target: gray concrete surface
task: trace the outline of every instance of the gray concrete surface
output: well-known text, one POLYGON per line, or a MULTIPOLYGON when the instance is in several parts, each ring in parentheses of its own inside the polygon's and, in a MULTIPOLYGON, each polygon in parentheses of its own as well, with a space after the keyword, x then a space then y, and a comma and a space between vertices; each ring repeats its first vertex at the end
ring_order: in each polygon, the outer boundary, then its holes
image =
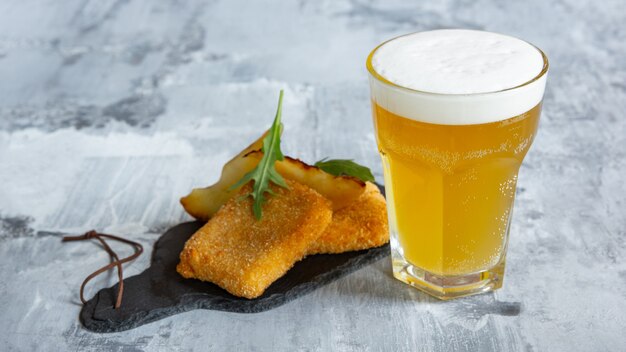
MULTIPOLYGON (((626 350, 626 183, 626 25, 625 1, 453 1, 431 2, 387 1, 102 1, 63 1, 5 0, 0 3, 0 345, 2 351, 133 351, 137 350, 300 351, 613 351, 626 350), (519 36, 545 49, 552 63, 539 135, 521 170, 504 288, 496 293, 444 303, 432 299, 392 279, 388 260, 383 260, 310 295, 274 310, 252 315, 205 311, 189 312, 126 332, 100 335, 83 330, 78 320, 78 287, 86 274, 108 260, 105 253, 90 243, 60 244, 60 233, 78 233, 91 228, 128 235, 149 247, 166 228, 188 219, 177 200, 193 187, 215 181, 222 163, 271 123, 279 89, 286 89, 284 151, 310 162, 323 157, 353 158, 371 167, 379 180, 383 179, 373 137, 364 60, 370 49, 383 40, 402 33, 444 27, 477 28, 519 36)), ((116 281, 113 273, 89 285, 87 296, 116 281)), ((141 271, 148 265, 149 253, 127 267, 128 276, 141 271)))

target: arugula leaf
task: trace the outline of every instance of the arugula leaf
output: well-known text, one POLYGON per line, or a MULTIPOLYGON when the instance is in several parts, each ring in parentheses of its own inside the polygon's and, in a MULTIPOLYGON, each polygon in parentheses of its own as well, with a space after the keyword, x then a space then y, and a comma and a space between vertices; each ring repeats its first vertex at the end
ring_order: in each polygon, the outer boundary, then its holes
POLYGON ((273 123, 264 139, 262 148, 263 156, 257 166, 230 188, 235 189, 243 185, 252 180, 254 181, 253 190, 246 196, 252 196, 253 200, 253 211, 257 220, 261 219, 262 215, 262 205, 266 200, 265 193, 273 194, 272 190, 268 187, 270 182, 282 187, 288 188, 282 176, 275 170, 275 162, 278 160, 283 160, 284 156, 280 148, 280 138, 283 126, 281 122, 283 93, 283 90, 280 91, 278 106, 275 118, 273 123))
POLYGON ((352 160, 346 159, 338 159, 328 160, 325 158, 313 164, 317 167, 330 174, 337 176, 345 175, 354 177, 358 178, 363 181, 375 182, 375 179, 370 169, 364 166, 360 165, 356 163, 352 160))

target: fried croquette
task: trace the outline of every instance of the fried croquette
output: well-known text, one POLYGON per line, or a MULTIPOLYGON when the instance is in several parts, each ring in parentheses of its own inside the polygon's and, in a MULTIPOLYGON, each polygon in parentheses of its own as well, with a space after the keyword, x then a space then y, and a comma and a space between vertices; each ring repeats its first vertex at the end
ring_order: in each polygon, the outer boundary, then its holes
POLYGON ((363 194, 348 206, 334 212, 331 223, 317 241, 315 241, 309 249, 308 254, 333 253, 360 250, 381 246, 389 241, 388 223, 386 209, 386 201, 376 185, 367 181, 366 189, 363 194))
POLYGON ((254 216, 252 210, 252 198, 246 195, 251 191, 251 184, 247 184, 236 194, 200 229, 188 240, 181 254, 177 270, 183 277, 212 282, 234 295, 251 299, 260 296, 270 284, 285 274, 295 263, 303 258, 331 222, 332 216, 332 207, 331 202, 309 187, 287 179, 288 189, 273 185, 269 188, 274 192, 263 205, 263 217, 258 221, 254 216))

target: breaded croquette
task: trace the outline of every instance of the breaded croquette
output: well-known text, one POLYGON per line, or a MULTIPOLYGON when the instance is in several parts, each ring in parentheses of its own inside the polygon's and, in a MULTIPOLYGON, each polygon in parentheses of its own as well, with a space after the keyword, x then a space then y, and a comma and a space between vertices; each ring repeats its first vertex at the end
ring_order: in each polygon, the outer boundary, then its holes
POLYGON ((316 242, 309 249, 308 254, 331 253, 339 253, 349 251, 361 250, 381 246, 389 241, 388 224, 385 199, 380 192, 377 186, 367 181, 365 192, 348 206, 334 212, 331 224, 326 229, 316 242))
POLYGON ((260 296, 270 284, 285 274, 294 264, 305 256, 311 246, 320 236, 332 220, 331 202, 309 187, 286 179, 289 189, 271 185, 274 194, 268 197, 263 206, 263 216, 259 221, 253 215, 251 197, 244 197, 251 191, 251 184, 246 185, 225 204, 219 210, 210 220, 189 239, 180 255, 180 262, 176 269, 184 278, 194 278, 215 283, 234 295, 251 299, 260 296))

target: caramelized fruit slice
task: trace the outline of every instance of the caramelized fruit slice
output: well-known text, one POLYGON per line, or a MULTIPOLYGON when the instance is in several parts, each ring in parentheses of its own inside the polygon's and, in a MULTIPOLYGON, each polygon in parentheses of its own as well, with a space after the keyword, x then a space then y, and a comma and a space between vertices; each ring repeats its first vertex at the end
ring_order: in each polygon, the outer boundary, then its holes
POLYGON ((229 187, 241 179, 241 177, 253 169, 259 161, 248 158, 244 156, 252 151, 259 150, 263 144, 263 139, 267 133, 266 131, 262 136, 238 154, 224 165, 222 171, 219 181, 213 185, 205 188, 194 188, 190 194, 180 199, 180 201, 186 211, 192 216, 197 219, 206 221, 213 216, 222 205, 236 193, 238 189, 229 190, 229 187))
MULTIPOLYGON (((276 162, 276 170, 284 177, 308 186, 313 189, 332 202, 333 210, 338 210, 348 205, 360 196, 365 191, 365 183, 356 178, 348 176, 334 176, 314 166, 306 164, 300 160, 285 156, 284 160, 276 162)), ((257 162, 262 158, 262 151, 252 151, 244 157, 253 159, 257 162)))
MULTIPOLYGON (((206 188, 197 188, 185 197, 181 198, 181 202, 185 210, 192 216, 197 219, 206 221, 212 217, 222 205, 236 193, 238 189, 228 189, 256 166, 262 157, 260 149, 263 136, 231 160, 225 164, 219 181, 215 184, 206 188), (259 146, 255 151, 254 146, 259 146)), ((285 156, 285 160, 276 162, 276 170, 284 177, 308 186, 313 189, 332 202, 332 206, 334 211, 345 207, 358 198, 365 191, 365 183, 357 178, 346 176, 336 176, 329 174, 314 166, 309 165, 299 160, 285 156)))

